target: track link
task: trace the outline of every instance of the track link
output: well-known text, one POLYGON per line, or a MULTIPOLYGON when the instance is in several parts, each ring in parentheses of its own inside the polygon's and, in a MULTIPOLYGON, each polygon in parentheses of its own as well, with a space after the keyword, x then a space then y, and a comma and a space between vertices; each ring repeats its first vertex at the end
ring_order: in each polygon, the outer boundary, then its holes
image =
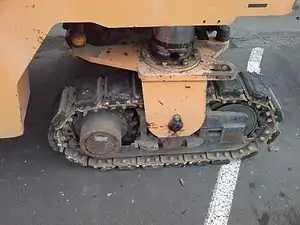
MULTIPOLYGON (((64 137, 62 134, 62 128, 72 122, 72 116, 76 113, 72 106, 75 93, 75 89, 65 89, 63 92, 59 110, 53 119, 50 126, 48 135, 49 143, 53 150, 63 153, 68 160, 81 165, 103 170, 120 169, 147 168, 156 168, 170 166, 177 166, 181 167, 189 165, 222 164, 226 164, 235 159, 245 159, 257 154, 261 145, 269 143, 277 137, 279 132, 278 128, 278 124, 282 119, 282 115, 281 108, 271 89, 267 87, 263 81, 261 75, 249 74, 239 74, 235 80, 210 83, 208 87, 208 95, 207 97, 209 104, 214 105, 218 104, 221 105, 239 103, 247 104, 252 108, 263 113, 260 119, 260 129, 256 131, 256 135, 250 138, 249 144, 237 150, 232 151, 191 153, 187 154, 157 155, 118 158, 96 159, 83 155, 74 148, 70 147, 70 144, 64 143, 64 137)), ((88 110, 94 110, 93 108, 88 110)))

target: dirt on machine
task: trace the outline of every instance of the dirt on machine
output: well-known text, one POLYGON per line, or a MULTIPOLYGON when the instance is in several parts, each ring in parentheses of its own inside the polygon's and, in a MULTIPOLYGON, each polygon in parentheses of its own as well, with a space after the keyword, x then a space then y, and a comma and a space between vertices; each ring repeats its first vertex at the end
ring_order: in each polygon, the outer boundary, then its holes
MULTIPOLYGON (((57 14, 66 32, 66 40, 74 55, 93 64, 98 64, 98 69, 79 77, 75 85, 66 87, 62 90, 60 100, 49 129, 48 137, 50 145, 54 150, 63 153, 67 159, 80 165, 107 170, 117 168, 124 169, 128 168, 197 165, 227 163, 234 159, 245 159, 257 154, 263 145, 267 145, 274 141, 280 133, 279 125, 283 118, 282 108, 270 86, 260 74, 239 71, 231 62, 219 60, 219 56, 228 49, 230 42, 230 23, 238 16, 273 15, 283 15, 292 11, 294 0, 252 1, 246 0, 216 1, 212 3, 207 0, 188 0, 186 4, 195 6, 184 8, 169 0, 155 2, 148 0, 141 1, 133 0, 131 7, 122 0, 117 7, 113 2, 93 1, 82 3, 74 1, 63 15, 57 14)), ((39 7, 50 7, 58 1, 29 5, 32 10, 39 7)), ((0 133, 4 137, 6 131, 2 129, 0 133)), ((16 135, 20 125, 16 123, 16 135)), ((43 28, 37 28, 42 35, 43 28)), ((62 3, 61 8, 68 6, 62 3)), ((44 29, 49 27, 48 21, 44 29)), ((18 91, 20 97, 23 91, 18 91)))

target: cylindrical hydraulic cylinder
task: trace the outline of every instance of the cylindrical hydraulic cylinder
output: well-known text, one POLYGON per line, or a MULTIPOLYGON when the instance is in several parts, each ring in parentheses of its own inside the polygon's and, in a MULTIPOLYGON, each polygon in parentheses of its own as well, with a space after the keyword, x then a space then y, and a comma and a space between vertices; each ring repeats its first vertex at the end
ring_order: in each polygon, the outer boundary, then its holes
POLYGON ((170 45, 177 45, 181 46, 186 45, 190 45, 193 41, 195 33, 195 30, 193 26, 174 26, 170 27, 160 27, 154 28, 153 34, 154 34, 155 39, 163 43, 170 45))
POLYGON ((153 33, 154 39, 152 43, 152 50, 154 55, 159 58, 163 60, 170 60, 174 62, 174 63, 179 62, 189 57, 192 53, 195 33, 195 30, 193 26, 173 26, 171 27, 158 27, 153 29, 153 33))

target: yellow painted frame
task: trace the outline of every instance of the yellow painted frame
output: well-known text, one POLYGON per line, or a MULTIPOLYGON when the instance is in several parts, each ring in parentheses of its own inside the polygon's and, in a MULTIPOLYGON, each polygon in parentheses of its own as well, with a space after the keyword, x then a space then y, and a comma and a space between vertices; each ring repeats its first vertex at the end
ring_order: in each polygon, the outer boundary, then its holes
POLYGON ((40 46, 52 26, 61 22, 93 22, 108 27, 138 27, 184 25, 201 25, 230 24, 237 16, 272 15, 279 15, 286 14, 292 11, 294 0, 208 0, 187 0, 183 1, 175 0, 113 0, 108 1, 100 0, 87 0, 83 1, 75 0, 65 0, 61 1, 55 0, 48 1, 42 0, 0 0, 0 26, 1 30, 0 39, 0 47, 1 51, 0 58, 0 100, 1 104, 0 117, 0 138, 14 137, 22 135, 24 129, 23 125, 29 97, 29 86, 28 73, 26 69, 36 51, 40 46), (248 7, 250 3, 253 6, 263 6, 262 3, 268 5, 265 7, 248 7))

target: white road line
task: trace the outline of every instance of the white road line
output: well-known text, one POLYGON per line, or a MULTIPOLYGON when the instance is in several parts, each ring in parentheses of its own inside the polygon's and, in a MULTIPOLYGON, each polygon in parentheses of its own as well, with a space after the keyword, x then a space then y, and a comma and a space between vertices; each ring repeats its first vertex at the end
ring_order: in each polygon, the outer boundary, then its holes
MULTIPOLYGON (((206 218, 203 225, 227 225, 229 218, 233 199, 240 167, 242 161, 238 160, 233 160, 230 164, 224 165, 220 168, 210 204, 206 218)), ((260 65, 262 60, 264 49, 262 48, 254 48, 251 52, 247 67, 247 71, 253 73, 261 74, 261 70, 260 65)))
POLYGON ((258 48, 253 48, 251 52, 249 60, 248 59, 247 71, 253 73, 261 74, 261 69, 260 67, 263 54, 264 50, 263 48, 257 47, 258 48))
POLYGON ((220 170, 219 170, 217 182, 216 182, 211 202, 210 203, 208 213, 204 223, 206 225, 227 225, 229 217, 233 198, 240 167, 241 161, 239 160, 234 160, 229 164, 221 166, 220 170))

